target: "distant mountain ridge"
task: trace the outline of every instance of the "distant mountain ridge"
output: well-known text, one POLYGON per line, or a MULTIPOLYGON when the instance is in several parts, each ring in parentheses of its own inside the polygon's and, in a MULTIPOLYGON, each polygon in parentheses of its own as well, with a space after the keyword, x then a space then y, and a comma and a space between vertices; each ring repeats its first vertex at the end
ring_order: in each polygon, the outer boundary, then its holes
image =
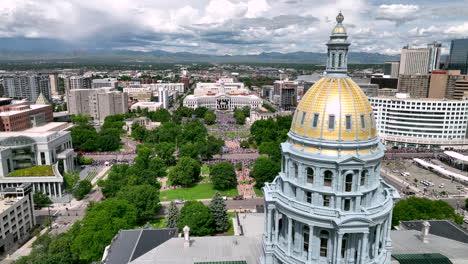
MULTIPOLYGON (((158 50, 148 52, 125 50, 75 50, 59 49, 56 51, 52 51, 44 49, 38 50, 17 50, 0 48, 0 61, 42 61, 65 62, 116 62, 163 63, 289 63, 312 64, 325 64, 326 60, 326 53, 310 52, 294 52, 290 53, 266 52, 255 55, 220 55, 200 54, 188 52, 169 52, 158 50)), ((377 53, 355 52, 350 52, 348 60, 350 64, 379 64, 388 61, 399 60, 399 56, 386 55, 377 53)))

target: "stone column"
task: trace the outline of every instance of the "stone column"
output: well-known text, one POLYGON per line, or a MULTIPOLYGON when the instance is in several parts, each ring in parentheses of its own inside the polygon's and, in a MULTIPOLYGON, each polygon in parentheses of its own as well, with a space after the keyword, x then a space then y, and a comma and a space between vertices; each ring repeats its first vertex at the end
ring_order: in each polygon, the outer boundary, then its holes
POLYGON ((342 244, 343 234, 339 232, 337 234, 337 239, 336 248, 337 246, 336 253, 336 263, 340 263, 342 258, 341 252, 342 244))
POLYGON ((61 183, 58 183, 59 197, 62 197, 61 183))
POLYGON ((279 214, 278 210, 275 210, 275 230, 274 234, 276 243, 277 245, 279 241, 279 214))
POLYGON ((53 183, 52 188, 53 186, 53 191, 54 197, 57 197, 56 184, 57 183, 53 183))
POLYGON ((287 219, 288 225, 287 242, 287 251, 289 257, 291 255, 292 243, 292 218, 288 217, 287 219))
POLYGON ((374 254, 373 255, 375 259, 378 255, 379 243, 380 239, 380 235, 382 224, 378 224, 377 227, 376 235, 375 238, 374 242, 374 246, 373 250, 374 254))
POLYGON ((360 263, 366 263, 368 258, 368 247, 369 233, 365 233, 363 234, 361 250, 360 256, 361 254, 361 259, 360 263))
POLYGON ((272 209, 268 209, 267 212, 267 220, 266 227, 267 239, 268 243, 271 243, 272 239, 273 232, 272 227, 272 223, 271 225, 272 219, 272 209))
POLYGON ((37 184, 33 183, 32 182, 32 186, 33 192, 37 192, 36 191, 35 185, 37 184))
POLYGON ((357 263, 364 263, 361 260, 362 252, 362 248, 363 236, 360 234, 356 234, 357 238, 357 248, 355 249, 357 252, 356 264, 357 263))
POLYGON ((49 196, 52 196, 51 187, 51 183, 47 183, 49 194, 49 196))
POLYGON ((307 258, 308 262, 311 262, 312 258, 313 248, 314 229, 313 225, 309 225, 309 239, 308 256, 307 258))

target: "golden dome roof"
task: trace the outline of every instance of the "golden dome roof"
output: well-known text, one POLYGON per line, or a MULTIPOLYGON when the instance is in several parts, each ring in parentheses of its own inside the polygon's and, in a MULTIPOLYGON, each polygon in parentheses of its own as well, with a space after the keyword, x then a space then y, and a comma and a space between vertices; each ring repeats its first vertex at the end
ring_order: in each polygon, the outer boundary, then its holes
POLYGON ((346 30, 345 30, 344 26, 340 25, 342 24, 337 24, 334 28, 332 32, 332 36, 334 34, 346 34, 346 30))
POLYGON ((304 137, 335 141, 340 140, 350 141, 371 139, 376 137, 376 131, 375 122, 371 106, 365 95, 357 84, 350 77, 336 78, 329 76, 321 79, 311 87, 301 100, 295 112, 291 128, 291 132, 304 137))

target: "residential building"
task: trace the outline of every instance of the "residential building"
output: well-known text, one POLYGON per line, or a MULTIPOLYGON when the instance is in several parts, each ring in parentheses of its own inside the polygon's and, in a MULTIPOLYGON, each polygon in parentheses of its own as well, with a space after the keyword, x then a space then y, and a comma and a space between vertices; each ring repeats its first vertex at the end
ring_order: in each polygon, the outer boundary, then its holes
POLYGON ((16 99, 25 99, 31 102, 35 102, 41 92, 49 101, 51 98, 51 89, 49 77, 48 75, 36 74, 25 74, 23 75, 17 75, 4 77, 4 81, 3 83, 5 96, 16 99))
POLYGON ((70 90, 68 94, 68 109, 70 114, 82 114, 91 116, 95 122, 100 125, 104 123, 105 117, 112 115, 124 113, 128 113, 128 97, 127 93, 113 90, 106 88, 99 88, 97 89, 78 89, 70 90))
POLYGON ((24 102, 14 103, 0 106, 0 131, 18 131, 25 130, 29 128, 37 126, 41 126, 49 122, 53 122, 53 111, 52 106, 48 105, 30 105, 24 102))
POLYGON ((341 13, 337 17, 337 23, 330 37, 326 75, 312 86, 297 107, 287 141, 281 144, 282 152, 281 171, 272 183, 266 183, 264 188, 265 202, 265 226, 263 238, 263 255, 260 262, 264 264, 277 263, 325 263, 388 264, 391 259, 391 242, 390 235, 393 200, 399 196, 394 189, 380 179, 380 165, 384 155, 384 148, 377 135, 372 109, 366 97, 356 83, 347 76, 347 57, 349 44, 345 28, 341 25, 344 18, 341 13))
POLYGON ((78 76, 72 76, 64 79, 64 83, 65 89, 66 91, 78 89, 91 89, 92 87, 92 80, 90 77, 78 76))
POLYGON ((115 78, 105 78, 103 79, 93 79, 92 82, 92 87, 93 89, 102 88, 106 88, 117 89, 118 87, 118 80, 115 78))
POLYGON ((429 44, 428 43, 427 48, 414 48, 410 49, 407 45, 402 50, 400 60, 400 65, 399 74, 405 74, 403 75, 414 74, 427 74, 435 70, 439 69, 441 49, 441 44, 436 42, 433 43, 429 44))
POLYGON ((468 139, 466 141, 468 116, 468 100, 424 99, 419 99, 411 98, 406 94, 397 94, 397 97, 373 97, 369 99, 375 114, 378 133, 384 144, 394 147, 436 149, 453 148, 464 149, 468 148, 468 139))
POLYGON ((413 98, 426 98, 428 97, 430 81, 430 74, 423 74, 405 75, 403 74, 399 76, 398 83, 398 92, 403 93, 408 93, 413 98))
POLYGON ((74 172, 74 152, 72 146, 71 132, 62 130, 58 131, 50 130, 46 128, 42 129, 33 129, 17 132, 0 132, 0 189, 19 186, 24 183, 31 183, 34 192, 40 191, 52 197, 61 197, 63 192, 62 186, 63 182, 62 172, 74 172), (16 176, 10 174, 20 169, 31 168, 39 165, 50 166, 50 175, 16 176))
POLYGON ((468 38, 464 39, 456 39, 451 41, 450 52, 449 60, 448 69, 453 70, 460 70, 462 75, 463 74, 468 74, 468 38))
POLYGON ((283 80, 279 81, 275 81, 273 85, 274 86, 273 93, 273 103, 279 105, 279 107, 285 110, 290 110, 297 106, 297 91, 299 82, 294 81, 283 80))
POLYGON ((51 97, 56 98, 60 98, 60 96, 58 88, 58 74, 56 73, 51 73, 53 74, 49 74, 49 79, 51 90, 51 97))
POLYGON ((26 241, 30 237, 30 233, 36 224, 34 213, 34 203, 32 193, 32 185, 29 183, 24 183, 16 187, 0 188, 0 255, 7 254, 26 241))
POLYGON ((384 63, 384 75, 390 76, 392 78, 398 78, 399 73, 400 63, 399 61, 390 61, 384 63))

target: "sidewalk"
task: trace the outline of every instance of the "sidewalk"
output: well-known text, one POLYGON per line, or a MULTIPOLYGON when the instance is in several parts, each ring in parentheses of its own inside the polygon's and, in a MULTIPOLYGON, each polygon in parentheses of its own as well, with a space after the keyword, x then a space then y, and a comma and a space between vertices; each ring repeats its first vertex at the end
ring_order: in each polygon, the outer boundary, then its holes
MULTIPOLYGON (((33 242, 37 239, 37 236, 35 236, 33 237, 21 247, 19 248, 12 254, 8 257, 0 261, 1 264, 4 264, 11 263, 21 257, 26 256, 30 254, 32 250, 32 246, 33 242)), ((49 229, 45 228, 38 234, 41 235, 45 233, 49 229)))

